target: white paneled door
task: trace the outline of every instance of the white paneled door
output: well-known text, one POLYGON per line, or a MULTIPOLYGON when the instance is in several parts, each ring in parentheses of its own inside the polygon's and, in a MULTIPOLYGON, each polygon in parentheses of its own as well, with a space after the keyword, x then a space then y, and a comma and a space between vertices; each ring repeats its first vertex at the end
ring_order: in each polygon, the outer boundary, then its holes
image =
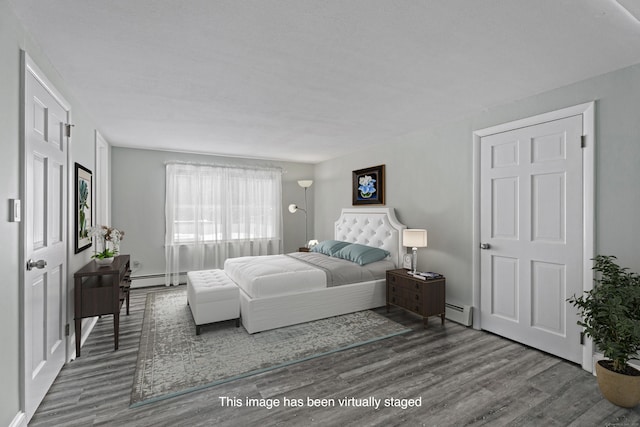
POLYGON ((581 115, 570 117, 482 137, 480 141, 480 232, 481 328, 577 363, 582 363, 581 329, 577 324, 577 311, 565 299, 583 291, 583 170, 581 140, 583 125, 581 115))
POLYGON ((29 421, 65 362, 66 287, 67 269, 67 141, 65 135, 65 126, 68 121, 69 109, 37 68, 25 54, 24 111, 24 138, 23 142, 24 168, 23 198, 24 202, 22 286, 23 304, 23 357, 24 409, 29 421))

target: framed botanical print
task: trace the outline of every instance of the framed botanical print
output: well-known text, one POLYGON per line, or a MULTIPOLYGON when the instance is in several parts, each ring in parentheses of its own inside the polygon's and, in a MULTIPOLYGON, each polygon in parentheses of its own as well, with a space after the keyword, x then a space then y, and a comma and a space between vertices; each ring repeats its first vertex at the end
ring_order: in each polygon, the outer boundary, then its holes
POLYGON ((78 253, 90 247, 92 243, 89 233, 89 229, 92 225, 92 171, 75 162, 75 240, 75 253, 78 253))
POLYGON ((361 205, 384 204, 384 179, 385 165, 376 166, 364 169, 356 170, 352 172, 352 205, 361 205))

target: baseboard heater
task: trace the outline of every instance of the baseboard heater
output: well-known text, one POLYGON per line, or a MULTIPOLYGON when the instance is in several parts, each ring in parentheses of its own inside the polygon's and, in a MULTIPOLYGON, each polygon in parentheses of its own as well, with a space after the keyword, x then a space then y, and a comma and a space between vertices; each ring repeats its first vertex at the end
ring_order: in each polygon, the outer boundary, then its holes
MULTIPOLYGON (((134 288, 150 287, 154 286, 165 285, 165 276, 164 272, 159 274, 153 274, 133 276, 131 277, 132 281, 131 287, 134 288)), ((186 272, 180 272, 180 284, 186 283, 186 272)))
POLYGON ((445 317, 449 320, 459 323, 465 326, 472 326, 472 307, 468 305, 461 305, 450 303, 445 303, 445 317))

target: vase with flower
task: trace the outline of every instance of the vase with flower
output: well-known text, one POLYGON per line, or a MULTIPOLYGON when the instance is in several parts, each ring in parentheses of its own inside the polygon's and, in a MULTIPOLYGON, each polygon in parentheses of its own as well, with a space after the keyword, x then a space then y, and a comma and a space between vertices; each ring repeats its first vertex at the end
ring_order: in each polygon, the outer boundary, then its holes
POLYGON ((359 185, 358 189, 360 193, 360 195, 363 199, 367 199, 371 198, 376 191, 375 185, 376 181, 373 177, 369 175, 359 177, 359 185))
POLYGON ((120 241, 124 238, 124 232, 115 228, 102 225, 97 225, 90 228, 89 234, 94 240, 94 254, 92 257, 98 265, 103 266, 111 264, 119 252, 120 241))

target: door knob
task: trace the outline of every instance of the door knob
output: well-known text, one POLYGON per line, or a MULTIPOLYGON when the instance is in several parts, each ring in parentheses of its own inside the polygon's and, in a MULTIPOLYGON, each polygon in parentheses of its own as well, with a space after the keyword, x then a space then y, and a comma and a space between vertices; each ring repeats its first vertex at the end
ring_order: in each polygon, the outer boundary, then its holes
POLYGON ((491 245, 487 243, 481 243, 480 245, 480 249, 486 250, 490 249, 491 245))
POLYGON ((35 267, 35 268, 42 269, 47 265, 47 261, 43 260, 34 261, 30 259, 27 263, 27 270, 30 271, 35 267))

